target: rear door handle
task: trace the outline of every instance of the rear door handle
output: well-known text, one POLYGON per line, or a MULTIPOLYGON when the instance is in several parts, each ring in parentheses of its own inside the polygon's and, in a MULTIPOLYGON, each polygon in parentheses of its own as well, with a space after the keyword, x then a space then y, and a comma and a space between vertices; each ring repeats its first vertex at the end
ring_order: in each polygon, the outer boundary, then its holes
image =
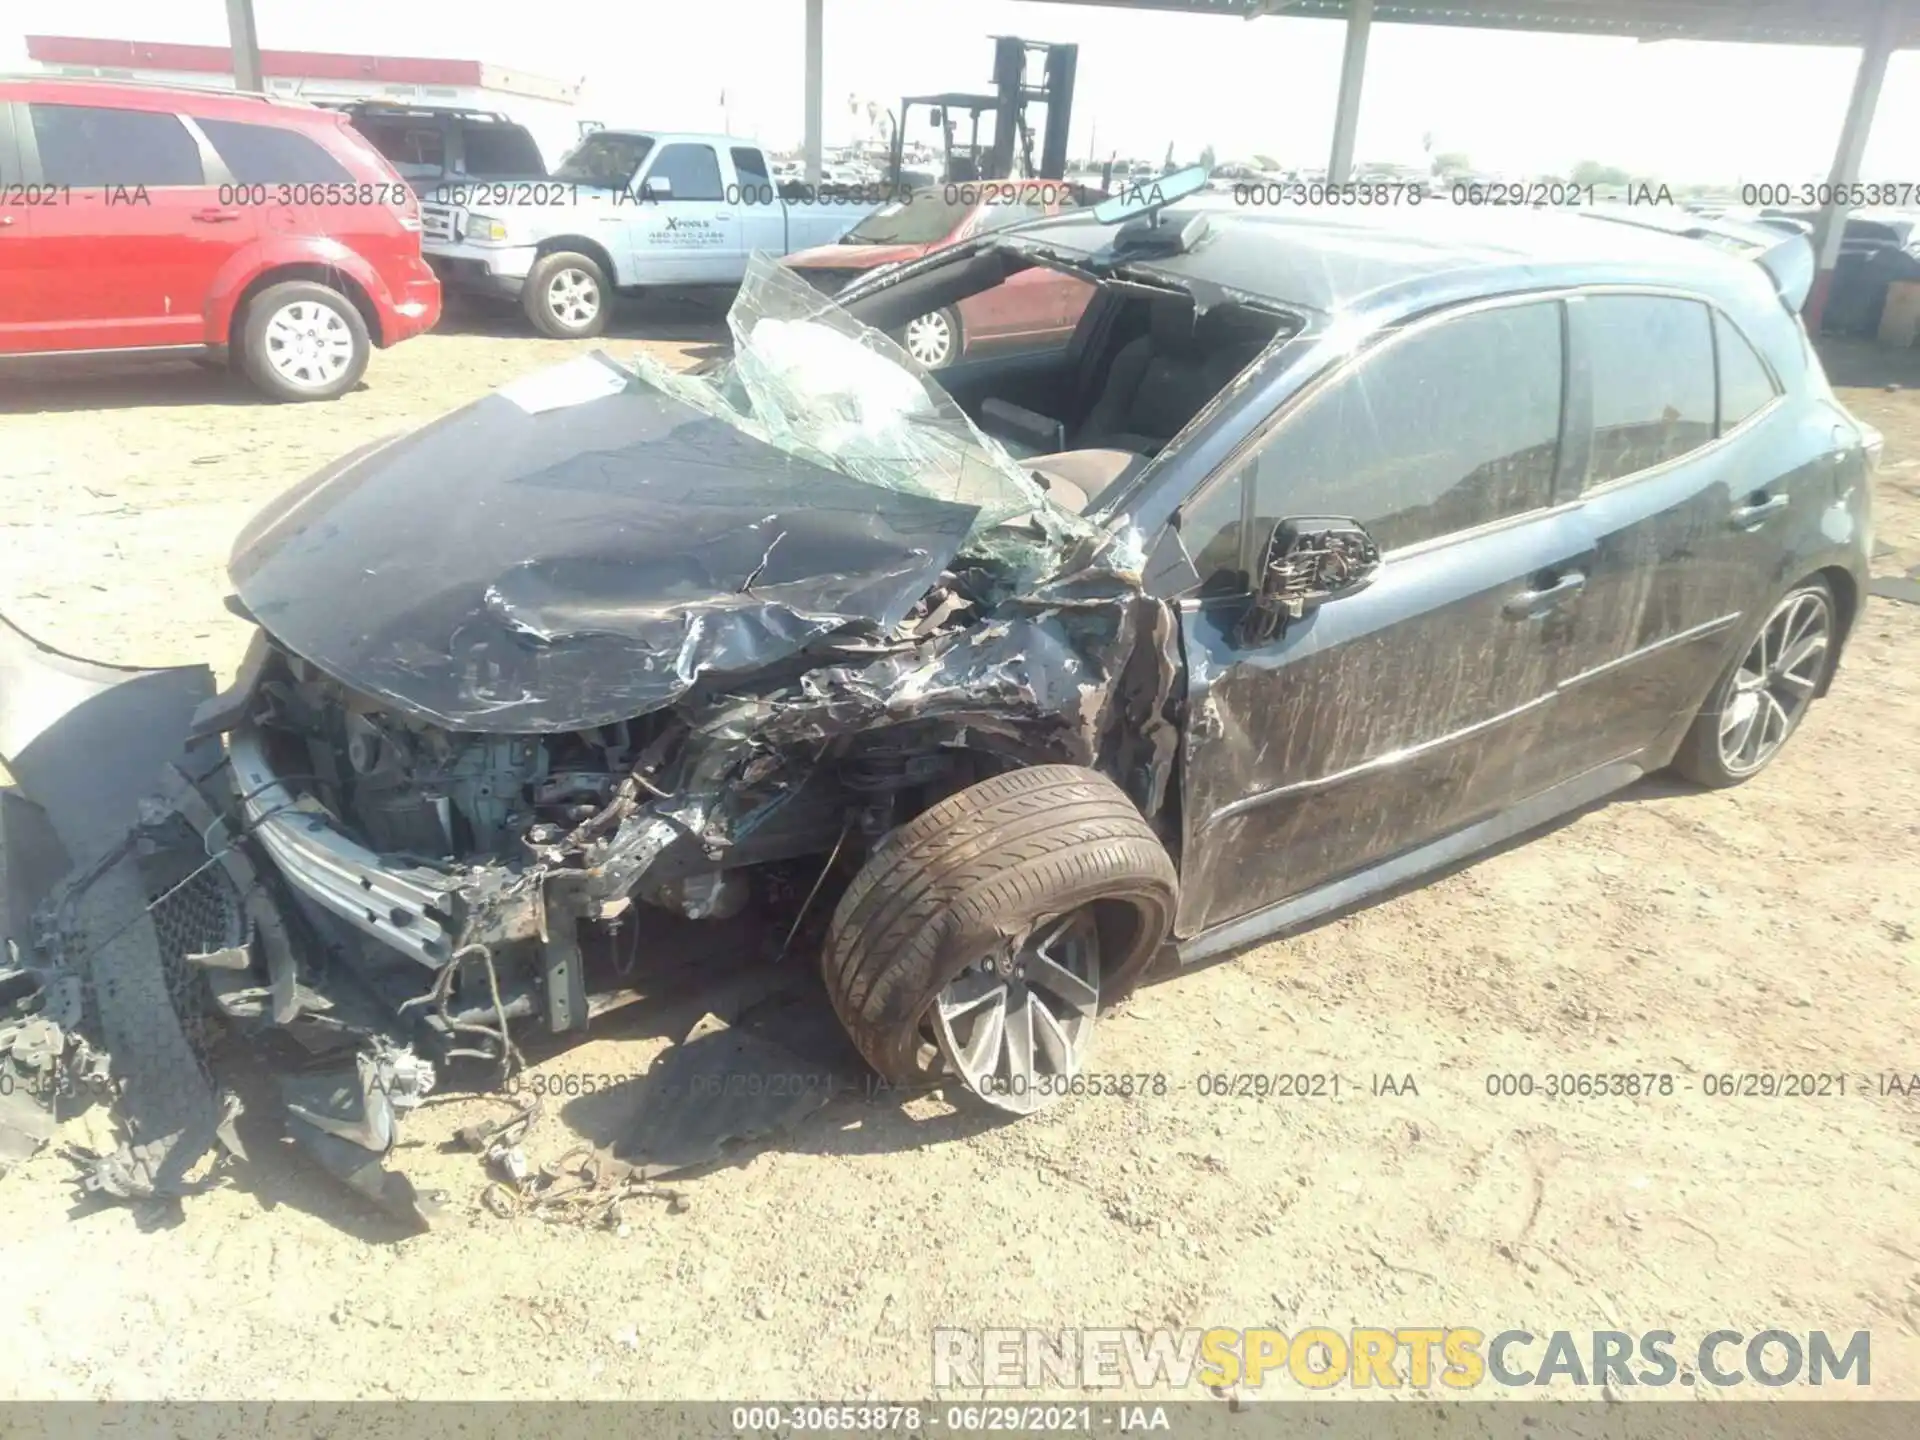
POLYGON ((193 212, 192 219, 202 223, 223 223, 237 221, 241 213, 237 210, 209 207, 193 212))
POLYGON ((1735 507, 1730 513, 1730 522, 1735 528, 1750 529, 1762 523, 1769 517, 1787 508, 1791 498, 1785 494, 1777 494, 1759 502, 1735 507))
POLYGON ((1509 598, 1503 606, 1503 613, 1511 619, 1534 619, 1541 618, 1581 590, 1586 583, 1586 574, 1575 571, 1563 574, 1551 584, 1543 588, 1524 590, 1509 598))

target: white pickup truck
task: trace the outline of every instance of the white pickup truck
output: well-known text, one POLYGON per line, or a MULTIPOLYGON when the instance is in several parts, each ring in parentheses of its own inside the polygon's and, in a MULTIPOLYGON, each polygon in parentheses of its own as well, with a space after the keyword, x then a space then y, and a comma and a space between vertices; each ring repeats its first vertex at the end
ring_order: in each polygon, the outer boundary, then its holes
POLYGON ((546 179, 443 184, 422 206, 424 255, 447 289, 515 297, 538 330, 560 339, 594 336, 605 328, 613 292, 652 288, 738 285, 755 250, 780 256, 838 240, 884 198, 852 188, 802 201, 789 198, 797 187, 775 183, 763 152, 755 145, 725 136, 601 129, 587 136, 546 179))

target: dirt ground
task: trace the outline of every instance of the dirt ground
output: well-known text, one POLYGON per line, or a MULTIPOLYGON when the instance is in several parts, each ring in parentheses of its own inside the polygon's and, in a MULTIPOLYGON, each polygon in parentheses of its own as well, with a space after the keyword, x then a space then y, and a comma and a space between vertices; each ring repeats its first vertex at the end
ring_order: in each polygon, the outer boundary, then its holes
MULTIPOLYGON (((1864 610, 1839 683, 1775 766, 1750 786, 1709 795, 1651 781, 1521 844, 1352 916, 1144 991, 1102 1027, 1096 1069, 1167 1076, 1167 1094, 1079 1100, 1012 1124, 931 1095, 902 1104, 841 1097, 791 1135, 680 1186, 687 1203, 630 1205, 624 1231, 498 1218, 480 1206, 480 1162, 442 1147, 457 1125, 501 1107, 477 1098, 424 1109, 409 1124, 405 1169, 453 1198, 441 1227, 409 1237, 272 1144, 168 1223, 129 1208, 70 1216, 70 1165, 49 1150, 0 1189, 0 1398, 927 1397, 934 1326, 1440 1326, 1592 1330, 1871 1330, 1875 1397, 1920 1397, 1920 1100, 1861 1095, 1864 1077, 1919 1072, 1920 608, 1876 599, 1864 610), (1490 1072, 1846 1072, 1846 1099, 1493 1099, 1490 1072), (1199 1076, 1305 1071, 1346 1077, 1338 1099, 1203 1098, 1199 1076), (1418 1094, 1375 1096, 1374 1076, 1413 1077, 1418 1094)), ((130 664, 210 661, 230 676, 245 630, 221 606, 231 535, 277 489, 366 439, 428 419, 570 349, 471 319, 376 357, 362 389, 334 405, 276 407, 197 369, 122 369, 0 381, 0 608, 60 647, 130 664)), ((1847 403, 1888 435, 1877 499, 1883 574, 1920 564, 1920 388, 1913 359, 1848 348, 1833 361, 1847 403)), ((628 1078, 644 1072, 682 1010, 625 1016, 539 1071, 628 1078)), ((527 1143, 536 1164, 619 1127, 633 1085, 551 1108, 527 1143)), ((690 358, 725 338, 716 311, 647 311, 607 344, 690 358)))

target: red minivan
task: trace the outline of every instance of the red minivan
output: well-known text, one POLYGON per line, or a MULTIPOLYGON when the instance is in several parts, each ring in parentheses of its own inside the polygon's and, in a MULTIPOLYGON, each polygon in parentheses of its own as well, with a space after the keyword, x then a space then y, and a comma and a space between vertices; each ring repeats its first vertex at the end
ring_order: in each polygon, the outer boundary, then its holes
POLYGON ((439 284, 421 256, 418 199, 390 164, 336 112, 265 97, 170 86, 36 77, 0 79, 0 358, 103 353, 180 354, 238 366, 266 395, 283 400, 332 399, 358 383, 373 346, 386 347, 431 328, 441 312, 439 284))

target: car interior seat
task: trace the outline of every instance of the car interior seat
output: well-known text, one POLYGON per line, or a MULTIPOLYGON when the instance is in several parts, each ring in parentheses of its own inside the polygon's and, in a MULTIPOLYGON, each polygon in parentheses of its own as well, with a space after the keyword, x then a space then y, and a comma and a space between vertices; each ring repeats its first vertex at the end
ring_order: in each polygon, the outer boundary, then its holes
POLYGON ((1218 306, 1196 320, 1190 304, 1161 302, 1152 305, 1148 331, 1125 343, 1113 357, 1097 397, 1081 424, 1070 434, 1070 448, 1023 460, 1058 503, 1077 512, 1132 476, 1265 349, 1280 327, 1279 317, 1238 305, 1218 306))

